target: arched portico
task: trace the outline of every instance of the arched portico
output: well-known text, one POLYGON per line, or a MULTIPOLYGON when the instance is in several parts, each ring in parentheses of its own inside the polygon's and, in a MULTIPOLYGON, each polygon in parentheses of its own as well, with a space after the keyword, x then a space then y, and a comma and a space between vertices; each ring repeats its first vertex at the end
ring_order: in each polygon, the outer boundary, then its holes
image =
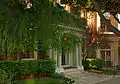
MULTIPOLYGON (((65 52, 64 51, 62 48, 50 49, 49 51, 49 55, 50 57, 55 59, 56 61, 56 72, 61 73, 59 72, 64 72, 64 68, 67 67, 76 67, 74 68, 83 70, 82 61, 82 42, 78 42, 80 43, 76 44, 76 46, 75 46, 69 50, 65 52)), ((76 28, 75 30, 75 28, 73 29, 69 27, 63 27, 66 28, 67 32, 72 31, 74 31, 74 34, 78 36, 79 36, 79 40, 82 41, 83 35, 82 33, 84 32, 82 31, 81 30, 76 28)))

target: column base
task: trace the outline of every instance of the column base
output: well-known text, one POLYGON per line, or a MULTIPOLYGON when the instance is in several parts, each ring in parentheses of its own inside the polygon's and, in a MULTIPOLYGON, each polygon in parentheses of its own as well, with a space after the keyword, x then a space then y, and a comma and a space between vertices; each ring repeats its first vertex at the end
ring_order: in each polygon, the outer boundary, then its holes
POLYGON ((82 66, 77 66, 77 69, 80 70, 84 70, 84 67, 82 66))
POLYGON ((57 73, 64 73, 64 69, 61 67, 57 67, 55 71, 57 73))

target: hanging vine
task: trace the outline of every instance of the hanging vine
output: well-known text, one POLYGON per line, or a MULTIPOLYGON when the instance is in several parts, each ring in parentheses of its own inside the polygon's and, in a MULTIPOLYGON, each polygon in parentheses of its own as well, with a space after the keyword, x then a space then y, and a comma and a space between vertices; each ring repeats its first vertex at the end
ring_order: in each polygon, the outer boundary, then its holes
POLYGON ((20 51, 24 51, 26 52, 27 50, 31 52, 37 49, 36 48, 35 45, 36 41, 40 40, 44 41, 42 45, 47 49, 49 49, 51 45, 55 47, 59 45, 55 45, 52 43, 59 43, 59 40, 56 38, 58 33, 55 32, 59 29, 56 25, 64 23, 64 24, 83 28, 85 23, 84 19, 77 19, 73 16, 69 14, 62 8, 62 9, 58 6, 57 5, 55 6, 48 0, 28 0, 30 1, 29 5, 31 6, 27 8, 26 9, 27 3, 26 5, 26 0, 1 0, 0 5, 0 49, 1 55, 7 54, 7 56, 12 56, 13 51, 15 50, 20 51), (55 24, 55 25, 51 25, 51 24, 55 24), (54 42, 55 41, 57 42, 54 42), (8 52, 5 52, 6 51, 8 52))

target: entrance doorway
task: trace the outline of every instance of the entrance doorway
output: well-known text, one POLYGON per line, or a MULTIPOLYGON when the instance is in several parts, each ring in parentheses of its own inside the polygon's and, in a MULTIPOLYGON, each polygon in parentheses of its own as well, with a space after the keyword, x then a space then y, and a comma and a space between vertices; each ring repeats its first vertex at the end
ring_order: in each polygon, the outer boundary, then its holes
POLYGON ((62 49, 62 57, 61 55, 62 65, 64 67, 69 67, 70 65, 70 57, 69 52, 64 52, 64 49, 62 49))

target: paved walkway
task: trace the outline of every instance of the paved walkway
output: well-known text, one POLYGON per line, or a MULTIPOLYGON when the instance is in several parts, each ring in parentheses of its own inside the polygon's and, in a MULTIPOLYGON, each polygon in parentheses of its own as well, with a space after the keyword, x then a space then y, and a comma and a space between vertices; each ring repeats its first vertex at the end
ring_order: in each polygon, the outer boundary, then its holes
POLYGON ((120 84, 120 77, 118 78, 117 78, 105 81, 98 83, 95 84, 120 84))
MULTIPOLYGON (((73 84, 96 84, 96 83, 100 84, 102 83, 98 83, 100 82, 113 79, 120 77, 120 76, 115 75, 117 76, 105 75, 104 75, 93 73, 89 73, 85 71, 75 70, 77 69, 72 69, 70 70, 65 70, 65 76, 75 80, 76 82, 73 84)), ((103 84, 107 84, 105 83, 104 83, 103 84)), ((115 84, 117 84, 116 82, 115 84)))

